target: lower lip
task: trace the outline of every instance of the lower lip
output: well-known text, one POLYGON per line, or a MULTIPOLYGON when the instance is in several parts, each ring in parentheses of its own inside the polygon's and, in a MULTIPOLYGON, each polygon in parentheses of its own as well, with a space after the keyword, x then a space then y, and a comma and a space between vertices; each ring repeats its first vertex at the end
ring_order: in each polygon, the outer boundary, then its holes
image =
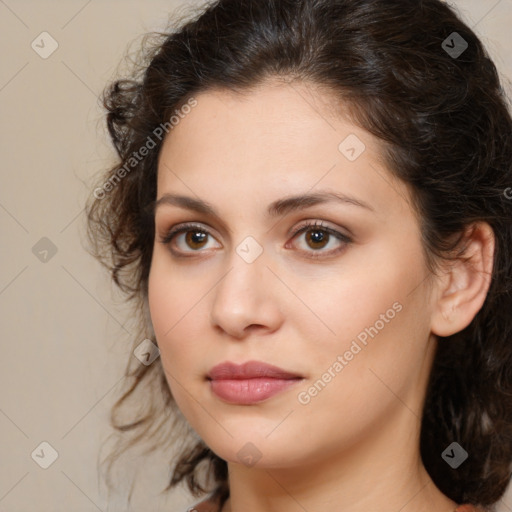
POLYGON ((261 378, 254 378, 245 380, 233 379, 211 380, 210 385, 212 392, 220 398, 229 403, 241 405, 247 405, 257 403, 265 400, 285 390, 303 380, 300 378, 293 379, 261 378))

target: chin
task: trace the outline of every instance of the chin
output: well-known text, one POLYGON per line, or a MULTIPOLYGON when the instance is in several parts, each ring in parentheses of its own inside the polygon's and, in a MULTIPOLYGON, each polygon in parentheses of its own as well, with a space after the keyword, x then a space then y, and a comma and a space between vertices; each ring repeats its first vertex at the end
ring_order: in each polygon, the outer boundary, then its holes
MULTIPOLYGON (((227 462, 244 465, 249 468, 253 467, 262 469, 267 468, 276 468, 295 467, 299 462, 297 447, 297 443, 293 443, 289 446, 283 445, 282 441, 276 438, 274 440, 266 438, 265 435, 252 435, 246 432, 238 436, 235 432, 230 432, 233 434, 233 438, 226 435, 225 442, 220 443, 218 438, 211 443, 207 442, 210 440, 203 438, 208 447, 218 456, 227 462)), ((287 437, 291 440, 291 435, 287 437)))

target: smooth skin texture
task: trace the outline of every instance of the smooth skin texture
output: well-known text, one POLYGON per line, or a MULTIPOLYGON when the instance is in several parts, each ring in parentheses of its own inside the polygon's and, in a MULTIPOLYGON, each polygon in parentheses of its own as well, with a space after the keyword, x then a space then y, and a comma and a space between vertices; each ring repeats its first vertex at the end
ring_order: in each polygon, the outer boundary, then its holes
POLYGON ((217 214, 201 213, 163 201, 156 207, 154 251, 149 279, 149 309, 168 384, 182 413, 208 446, 228 463, 231 495, 222 512, 292 512, 334 509, 339 512, 452 512, 457 505, 436 488, 422 465, 419 453, 420 420, 425 392, 438 335, 447 336, 466 327, 483 304, 489 284, 494 244, 492 229, 480 222, 468 242, 468 262, 459 259, 433 280, 425 265, 417 216, 411 208, 408 187, 394 179, 384 165, 380 141, 348 120, 334 97, 312 85, 268 81, 244 96, 221 90, 204 92, 196 96, 198 104, 167 136, 159 157, 157 200, 170 193, 208 201, 217 214), (214 365, 228 360, 239 364, 249 360, 263 361, 302 375, 305 380, 263 402, 251 405, 232 405, 214 396, 205 375, 214 365), (377 322, 397 301, 402 307, 352 359, 305 405, 298 400, 299 393, 309 390, 350 347, 356 336, 377 322), (330 201, 269 217, 266 209, 275 200, 323 191, 349 195, 370 206, 330 201), (350 134, 355 134, 367 147, 355 161, 350 161, 337 147, 350 134), (250 235, 264 251, 250 264, 237 253, 237 247, 250 235), (237 453, 249 442, 262 454, 255 466, 245 465, 237 453), (307 221, 320 223, 350 238, 349 243, 316 228, 294 235, 307 221), (161 243, 171 228, 186 222, 200 225, 178 234, 167 244, 161 243))

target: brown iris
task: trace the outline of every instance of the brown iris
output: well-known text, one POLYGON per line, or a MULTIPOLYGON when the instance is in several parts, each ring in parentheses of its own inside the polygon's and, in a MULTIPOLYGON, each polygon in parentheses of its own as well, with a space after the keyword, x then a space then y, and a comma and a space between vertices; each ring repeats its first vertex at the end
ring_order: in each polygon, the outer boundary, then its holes
POLYGON ((186 242, 191 248, 195 249, 199 249, 204 245, 202 245, 205 241, 208 235, 209 234, 199 231, 188 231, 186 234, 186 242))
POLYGON ((309 230, 306 235, 306 238, 308 245, 311 240, 314 244, 323 243, 323 245, 316 245, 311 248, 323 248, 326 244, 330 235, 319 229, 315 229, 313 230, 309 230))

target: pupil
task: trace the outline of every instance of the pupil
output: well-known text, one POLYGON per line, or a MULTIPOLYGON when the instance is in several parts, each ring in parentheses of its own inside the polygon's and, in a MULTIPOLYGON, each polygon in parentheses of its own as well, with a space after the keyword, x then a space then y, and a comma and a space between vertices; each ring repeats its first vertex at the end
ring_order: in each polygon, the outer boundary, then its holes
POLYGON ((311 238, 314 244, 321 242, 319 243, 325 242, 324 238, 327 239, 327 237, 325 233, 319 230, 315 230, 310 232, 311 234, 309 238, 311 238))
POLYGON ((201 244, 202 241, 203 243, 207 235, 206 233, 198 232, 192 232, 192 231, 187 233, 187 243, 191 242, 191 245, 201 244))

